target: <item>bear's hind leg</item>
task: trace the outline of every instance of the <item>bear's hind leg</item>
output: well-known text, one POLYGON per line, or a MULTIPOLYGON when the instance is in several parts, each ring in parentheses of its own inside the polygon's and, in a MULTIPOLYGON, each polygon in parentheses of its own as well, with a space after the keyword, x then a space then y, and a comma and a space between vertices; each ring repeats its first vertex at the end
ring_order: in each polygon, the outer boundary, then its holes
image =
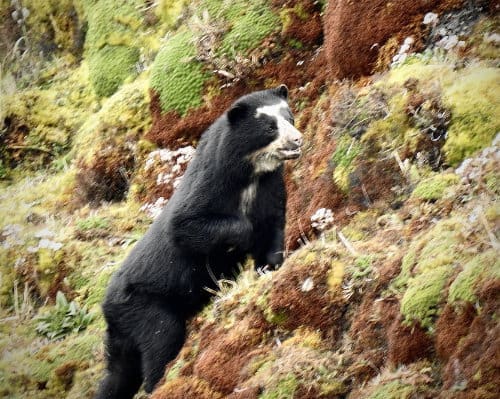
POLYGON ((164 374, 166 365, 177 356, 184 343, 186 330, 185 325, 185 319, 174 312, 158 307, 157 307, 153 313, 151 309, 147 309, 149 313, 148 318, 145 322, 146 329, 141 332, 141 336, 138 340, 141 344, 140 348, 142 355, 142 367, 144 378, 144 388, 146 392, 151 393, 164 374))
POLYGON ((133 348, 129 339, 117 337, 108 331, 106 348, 107 368, 107 374, 100 386, 98 392, 95 397, 97 399, 131 399, 139 389, 142 383, 141 357, 137 349, 133 348))

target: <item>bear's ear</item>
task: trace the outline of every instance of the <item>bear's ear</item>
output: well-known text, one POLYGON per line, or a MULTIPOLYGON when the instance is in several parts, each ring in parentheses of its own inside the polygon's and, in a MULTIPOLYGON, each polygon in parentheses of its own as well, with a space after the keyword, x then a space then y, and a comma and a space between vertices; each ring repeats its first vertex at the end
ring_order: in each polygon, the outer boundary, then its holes
POLYGON ((248 115, 249 111, 250 110, 248 105, 244 103, 239 103, 235 104, 228 110, 227 115, 228 119, 231 124, 233 124, 237 123, 243 119, 248 115))
POLYGON ((286 85, 284 84, 282 84, 275 89, 275 93, 280 97, 286 100, 288 99, 288 89, 286 85))

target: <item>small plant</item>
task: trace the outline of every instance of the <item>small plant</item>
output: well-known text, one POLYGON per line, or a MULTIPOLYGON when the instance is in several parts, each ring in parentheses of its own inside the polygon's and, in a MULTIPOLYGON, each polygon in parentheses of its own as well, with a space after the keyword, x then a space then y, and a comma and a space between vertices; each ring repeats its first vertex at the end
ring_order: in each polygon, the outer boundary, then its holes
POLYGON ((87 218, 76 222, 75 237, 81 240, 91 240, 97 238, 102 238, 108 236, 110 232, 110 224, 107 219, 96 216, 91 216, 87 218))
POLYGON ((78 221, 77 224, 77 228, 80 230, 106 229, 110 226, 108 220, 100 217, 95 216, 91 216, 86 219, 78 221))
POLYGON ((88 312, 86 307, 80 308, 78 304, 74 301, 69 302, 62 291, 58 291, 56 297, 56 305, 52 310, 41 315, 36 318, 38 322, 35 330, 38 334, 46 337, 52 340, 58 340, 72 333, 76 333, 85 329, 94 318, 94 314, 88 312))

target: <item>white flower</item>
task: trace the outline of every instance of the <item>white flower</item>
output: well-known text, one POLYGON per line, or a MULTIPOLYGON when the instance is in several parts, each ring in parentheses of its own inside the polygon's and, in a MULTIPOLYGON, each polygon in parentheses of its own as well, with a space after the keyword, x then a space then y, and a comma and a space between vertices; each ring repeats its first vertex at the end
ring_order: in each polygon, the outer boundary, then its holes
POLYGON ((319 231, 324 231, 333 224, 334 220, 333 213, 331 209, 321 208, 316 211, 314 215, 311 216, 311 226, 319 231))
POLYGON ((310 277, 309 277, 302 283, 301 290, 301 291, 306 292, 311 291, 314 287, 314 283, 312 278, 310 277))
POLYGON ((438 14, 432 12, 428 12, 424 17, 423 24, 426 25, 430 25, 435 26, 439 21, 439 19, 438 14))

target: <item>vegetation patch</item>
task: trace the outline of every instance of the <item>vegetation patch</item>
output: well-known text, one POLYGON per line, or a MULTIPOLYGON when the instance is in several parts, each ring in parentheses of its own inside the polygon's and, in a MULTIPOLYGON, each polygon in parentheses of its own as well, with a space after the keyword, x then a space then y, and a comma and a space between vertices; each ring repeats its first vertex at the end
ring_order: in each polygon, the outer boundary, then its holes
POLYGON ((132 83, 124 85, 121 89, 108 99, 104 101, 102 108, 85 122, 76 135, 73 150, 80 149, 76 162, 78 170, 75 189, 80 203, 88 202, 95 205, 103 201, 116 201, 125 198, 132 178, 132 171, 136 161, 140 155, 136 144, 143 133, 149 127, 150 119, 148 108, 147 81, 143 76, 132 83))
POLYGON ((247 4, 244 14, 237 17, 231 15, 231 28, 228 33, 224 36, 218 51, 224 55, 233 58, 238 54, 244 54, 254 48, 265 38, 275 30, 279 20, 278 16, 270 9, 267 3, 260 0, 254 0, 247 4))
POLYGON ((196 59, 196 49, 193 34, 185 30, 181 30, 167 40, 167 41, 156 57, 151 70, 151 86, 159 95, 161 106, 163 112, 173 110, 177 112, 181 115, 185 115, 188 109, 200 106, 202 101, 202 92, 204 83, 206 76, 201 65, 196 59))
POLYGON ((93 313, 89 313, 86 307, 80 308, 78 304, 74 301, 69 302, 61 291, 58 291, 54 308, 49 311, 37 316, 36 332, 41 335, 53 340, 57 340, 62 338, 71 333, 77 333, 83 330, 90 324, 94 317, 93 313))
POLYGON ((17 91, 8 96, 1 96, 2 108, 0 124, 2 140, 0 147, 0 165, 3 170, 4 177, 8 177, 9 170, 19 166, 27 167, 32 170, 49 165, 50 160, 56 166, 56 159, 62 156, 70 149, 74 133, 84 122, 90 113, 90 108, 95 99, 94 95, 88 87, 88 70, 85 63, 77 68, 73 68, 58 60, 54 60, 48 72, 47 82, 45 86, 17 91), (64 72, 60 70, 66 68, 64 72))
POLYGON ((417 185, 412 193, 412 197, 417 198, 422 200, 433 201, 441 199, 445 194, 448 188, 455 185, 459 182, 459 176, 455 174, 438 174, 431 177, 423 180, 417 185))
POLYGON ((408 322, 418 321, 424 327, 431 328, 434 319, 438 312, 438 306, 444 297, 443 290, 447 281, 452 273, 452 269, 447 266, 442 266, 428 271, 410 279, 408 283, 408 287, 401 301, 401 312, 405 317, 408 322))
POLYGON ((453 166, 457 166, 461 161, 470 156, 475 152, 489 145, 500 129, 500 119, 496 111, 500 106, 500 100, 497 95, 499 86, 498 81, 499 75, 498 70, 491 68, 473 67, 457 74, 456 78, 444 93, 445 100, 452 109, 452 117, 447 140, 443 147, 447 162, 453 166))
POLYGON ((353 162, 360 153, 362 149, 358 141, 354 138, 349 138, 348 136, 344 136, 337 142, 337 146, 335 152, 332 157, 332 160, 335 166, 333 177, 336 184, 345 192, 347 192, 349 188, 349 175, 354 169, 353 162))
POLYGON ((97 96, 102 97, 108 97, 114 93, 127 77, 132 76, 136 71, 135 65, 138 61, 140 53, 137 40, 138 34, 137 32, 142 22, 138 10, 139 2, 135 0, 128 0, 118 3, 111 0, 85 0, 83 4, 88 23, 88 28, 85 45, 87 58, 89 63, 90 80, 97 96))
POLYGON ((473 258, 463 265, 463 269, 456 277, 449 289, 448 301, 451 303, 462 302, 469 302, 474 303, 478 300, 477 292, 483 283, 491 279, 500 279, 500 261, 494 248, 489 250, 473 258))

